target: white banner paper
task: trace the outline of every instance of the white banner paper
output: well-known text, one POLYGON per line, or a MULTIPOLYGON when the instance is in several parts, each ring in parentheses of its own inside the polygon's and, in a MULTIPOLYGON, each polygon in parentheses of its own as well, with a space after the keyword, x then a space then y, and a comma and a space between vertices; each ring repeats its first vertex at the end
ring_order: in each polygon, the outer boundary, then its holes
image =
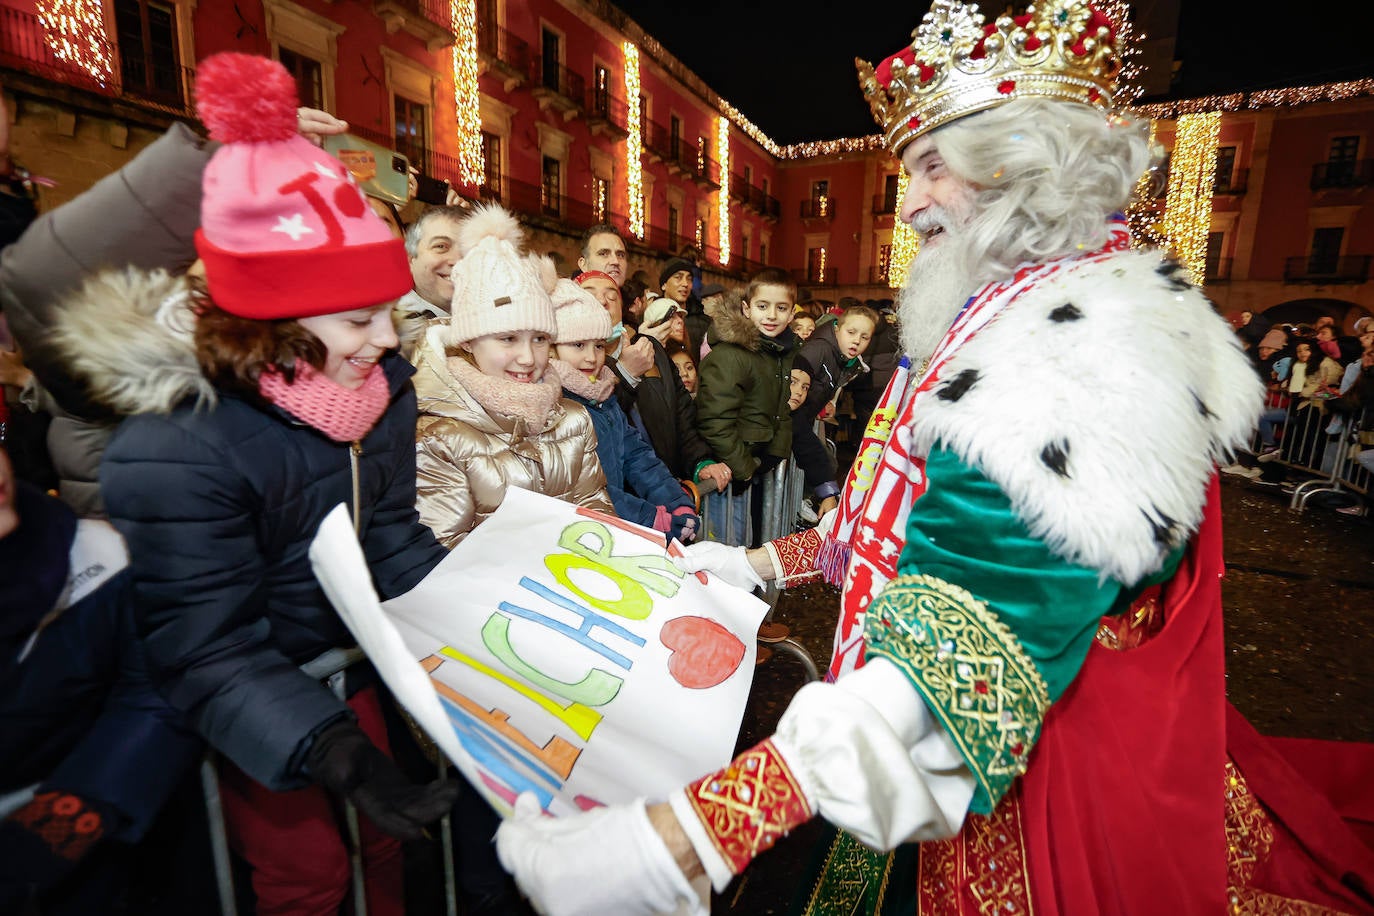
POLYGON ((327 517, 310 552, 318 576, 335 607, 399 700, 472 784, 502 813, 508 813, 518 792, 532 790, 552 815, 644 797, 654 801, 730 760, 755 668, 755 635, 768 605, 726 583, 680 572, 668 559, 663 534, 535 493, 511 488, 501 507, 410 592, 379 605, 344 507, 327 517))

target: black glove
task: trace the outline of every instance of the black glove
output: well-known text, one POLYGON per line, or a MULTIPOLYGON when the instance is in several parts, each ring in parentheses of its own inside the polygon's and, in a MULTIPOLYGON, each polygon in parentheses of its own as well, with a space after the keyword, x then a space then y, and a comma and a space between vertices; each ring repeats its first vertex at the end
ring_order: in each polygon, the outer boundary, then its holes
POLYGON ((671 511, 670 537, 675 538, 685 544, 693 541, 699 529, 699 519, 692 506, 681 506, 671 511))
POLYGON ((344 722, 326 728, 316 739, 308 755, 308 772, 317 783, 334 793, 345 797, 383 832, 402 840, 415 840, 423 836, 424 826, 436 821, 449 811, 461 793, 459 783, 441 779, 422 786, 411 782, 391 759, 381 752, 355 723, 344 722))
POLYGON ((69 792, 44 790, 0 823, 0 848, 5 852, 0 857, 0 912, 10 912, 33 891, 44 891, 57 885, 83 858, 117 819, 117 814, 110 808, 69 792))

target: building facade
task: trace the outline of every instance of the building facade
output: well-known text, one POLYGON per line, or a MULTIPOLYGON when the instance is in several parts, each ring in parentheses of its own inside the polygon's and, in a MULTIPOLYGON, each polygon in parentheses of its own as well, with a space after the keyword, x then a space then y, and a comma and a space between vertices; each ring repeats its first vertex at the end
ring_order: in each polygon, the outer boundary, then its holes
MULTIPOLYGON (((765 264, 792 270, 805 298, 885 299, 909 249, 894 221, 902 175, 872 136, 780 147, 612 4, 599 0, 121 0, 0 0, 0 78, 11 110, 14 158, 57 183, 43 192, 41 207, 55 207, 124 163, 178 118, 192 124, 195 62, 223 50, 274 56, 295 75, 303 103, 344 117, 353 133, 404 155, 421 173, 450 182, 467 201, 500 200, 526 223, 535 250, 548 251, 571 273, 583 230, 596 223, 613 223, 629 243, 632 267, 656 282, 659 265, 688 246, 697 249, 706 279, 738 286, 765 264)), ((1374 125, 1374 80, 1141 106, 1155 121, 1156 139, 1170 152, 1169 169, 1143 197, 1142 209, 1192 266, 1221 310, 1265 312, 1295 322, 1330 313, 1345 327, 1374 310, 1369 274, 1374 250, 1374 171, 1368 145, 1374 125)))

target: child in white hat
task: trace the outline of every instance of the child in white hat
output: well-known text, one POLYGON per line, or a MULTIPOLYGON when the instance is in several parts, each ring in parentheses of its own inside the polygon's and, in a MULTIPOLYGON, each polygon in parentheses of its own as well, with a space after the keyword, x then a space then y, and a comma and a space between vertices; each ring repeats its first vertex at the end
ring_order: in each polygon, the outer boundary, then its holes
POLYGON ((616 515, 685 542, 693 540, 698 529, 695 495, 689 494, 630 422, 614 396, 615 376, 605 365, 605 345, 612 326, 609 314, 593 295, 570 280, 559 280, 553 294, 557 330, 555 339, 557 357, 550 364, 562 384, 564 395, 587 409, 596 431, 597 448, 616 515))
POLYGON ((463 257, 450 271, 454 289, 451 318, 433 320, 417 353, 415 380, 420 416, 417 428, 417 503, 421 518, 450 549, 500 506, 508 487, 519 487, 613 514, 591 421, 584 408, 563 400, 560 378, 548 370, 556 326, 550 292, 558 280, 551 261, 522 253, 523 233, 514 217, 498 205, 479 207, 459 227, 457 243, 463 257))

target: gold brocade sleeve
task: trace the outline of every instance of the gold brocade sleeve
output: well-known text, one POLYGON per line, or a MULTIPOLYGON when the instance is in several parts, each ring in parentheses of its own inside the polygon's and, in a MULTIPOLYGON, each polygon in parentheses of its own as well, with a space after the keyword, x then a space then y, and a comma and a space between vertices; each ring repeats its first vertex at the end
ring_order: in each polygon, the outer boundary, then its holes
POLYGON ((931 576, 909 575, 893 579, 869 608, 864 627, 869 656, 885 657, 905 673, 961 752, 979 784, 970 808, 977 813, 989 813, 1017 776, 1025 772, 1028 755, 1038 737, 1051 700, 1042 676, 1015 636, 980 599, 953 584, 931 576))
POLYGON ((686 788, 687 798, 719 853, 734 874, 739 874, 750 861, 795 827, 809 820, 813 813, 788 763, 769 738, 742 753, 723 769, 704 777, 686 788))

